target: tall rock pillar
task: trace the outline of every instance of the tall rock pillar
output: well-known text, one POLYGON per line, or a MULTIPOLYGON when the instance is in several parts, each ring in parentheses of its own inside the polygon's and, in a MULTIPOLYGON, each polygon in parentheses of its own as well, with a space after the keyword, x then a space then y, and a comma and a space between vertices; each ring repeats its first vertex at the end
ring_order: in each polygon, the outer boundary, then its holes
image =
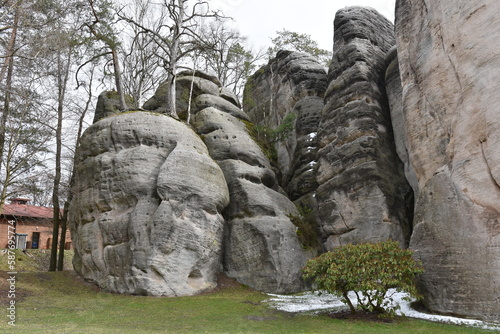
POLYGON ((500 320, 500 114, 497 103, 499 85, 498 72, 500 63, 500 3, 494 0, 474 1, 461 0, 451 1, 418 1, 398 0, 396 8, 396 29, 399 65, 401 71, 403 111, 410 164, 418 179, 419 196, 417 200, 413 233, 410 246, 423 262, 425 269, 421 282, 427 306, 433 311, 458 314, 500 320))
POLYGON ((411 200, 407 203, 412 192, 404 176, 403 165, 396 154, 384 81, 386 66, 385 57, 387 52, 395 43, 392 24, 373 9, 359 7, 350 7, 337 12, 334 25, 334 53, 328 76, 328 86, 325 96, 325 104, 318 133, 317 180, 319 185, 316 195, 326 249, 330 250, 342 244, 383 241, 389 239, 398 240, 403 247, 408 244, 410 232, 411 200))

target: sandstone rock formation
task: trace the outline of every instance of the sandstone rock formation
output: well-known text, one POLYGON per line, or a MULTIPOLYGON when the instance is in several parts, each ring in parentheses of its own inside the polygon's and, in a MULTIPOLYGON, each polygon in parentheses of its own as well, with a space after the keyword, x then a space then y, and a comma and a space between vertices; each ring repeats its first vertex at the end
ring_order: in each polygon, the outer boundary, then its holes
POLYGON ((280 51, 269 63, 249 78, 244 94, 244 109, 254 123, 274 129, 281 125, 286 117, 291 115, 295 117, 294 130, 283 140, 276 142, 278 166, 281 179, 280 183, 292 200, 297 200, 304 196, 308 197, 315 190, 317 186, 313 171, 317 152, 316 134, 323 105, 323 98, 326 87, 326 71, 314 58, 304 53, 285 51, 280 51))
MULTIPOLYGON (((215 275, 221 271, 258 290, 280 293, 296 292, 304 288, 299 272, 309 255, 300 243, 292 219, 299 214, 296 206, 313 207, 327 251, 345 243, 376 242, 391 238, 413 249, 426 268, 420 282, 426 305, 432 311, 500 321, 500 114, 496 111, 497 73, 499 67, 500 5, 492 0, 477 2, 462 0, 425 2, 398 0, 396 8, 396 38, 392 24, 372 9, 351 6, 336 13, 334 55, 328 73, 313 58, 302 53, 283 51, 250 78, 246 85, 243 112, 236 96, 215 78, 197 71, 181 72, 177 78, 177 114, 185 121, 190 104, 192 117, 189 126, 168 116, 147 112, 119 112, 112 93, 101 93, 93 125, 85 132, 75 160, 76 174, 75 196, 70 209, 70 223, 75 250, 74 268, 85 278, 112 292, 173 296, 195 294, 215 287, 215 275), (292 117, 294 130, 276 142, 277 158, 274 162, 254 136, 252 122, 275 130, 292 117)), ((143 109, 167 114, 165 85, 161 85, 143 109)))
POLYGON ((408 146, 407 144, 405 124, 404 125, 405 118, 403 112, 402 89, 400 76, 399 65, 397 54, 398 54, 396 46, 393 46, 388 52, 386 58, 386 63, 387 67, 385 75, 386 89, 388 99, 395 144, 397 153, 404 165, 404 170, 406 178, 414 192, 414 196, 417 197, 419 192, 418 185, 418 180, 412 166, 409 162, 408 146))
MULTIPOLYGON (((76 174, 75 199, 72 203, 70 220, 75 250, 74 268, 85 278, 110 291, 122 293, 177 296, 194 294, 213 288, 216 283, 216 275, 222 271, 251 287, 264 291, 282 293, 297 292, 305 287, 301 279, 301 270, 308 258, 297 236, 297 229, 287 215, 298 214, 295 205, 281 192, 269 162, 247 130, 248 117, 238 106, 237 97, 221 87, 208 76, 191 72, 184 75, 179 75, 177 84, 179 113, 187 112, 186 87, 191 87, 189 80, 194 80, 191 105, 195 118, 194 125, 200 137, 185 124, 165 115, 148 112, 129 112, 105 117, 86 130, 76 157, 76 174)), ((164 107, 164 87, 160 87, 153 98, 146 103, 146 107, 162 112, 164 107)))
POLYGON ((279 192, 279 186, 270 163, 259 146, 248 132, 248 116, 235 105, 215 95, 200 94, 194 98, 196 111, 193 125, 208 147, 211 156, 220 166, 224 173, 230 192, 230 204, 224 211, 224 215, 227 220, 226 235, 224 246, 224 270, 227 275, 258 290, 279 293, 299 291, 305 287, 300 277, 301 268, 306 264, 306 254, 297 237, 297 229, 292 223, 288 215, 297 213, 295 206, 288 198, 279 192))
POLYGON ((319 184, 316 194, 321 222, 325 239, 325 247, 329 250, 341 244, 382 241, 389 238, 399 241, 402 246, 408 245, 411 226, 411 200, 408 206, 406 197, 411 198, 411 190, 403 174, 403 167, 395 151, 389 110, 385 90, 384 78, 386 69, 385 60, 386 53, 395 44, 392 24, 374 10, 360 7, 350 7, 337 12, 334 24, 334 53, 328 76, 328 86, 325 96, 325 105, 318 133, 319 144, 317 173, 316 178, 319 184))
POLYGON ((317 143, 317 132, 322 110, 324 105, 323 99, 327 78, 325 68, 312 57, 304 53, 285 51, 279 51, 275 58, 249 78, 244 93, 244 108, 254 123, 271 129, 290 128, 273 144, 276 148, 276 155, 275 168, 280 185, 300 210, 302 228, 300 232, 308 247, 322 251, 322 247, 318 237, 319 228, 316 207, 315 192, 317 184, 314 172, 314 167, 316 163, 317 143), (305 230, 311 231, 304 234, 305 230))
MULTIPOLYGON (((99 95, 94 116, 93 124, 94 123, 104 118, 120 113, 120 104, 118 94, 116 91, 104 91, 99 95)), ((125 96, 126 103, 132 106, 133 102, 129 96, 125 96)))
POLYGON ((416 203, 414 229, 410 246, 422 261, 426 270, 421 279, 426 305, 433 311, 466 315, 500 321, 500 116, 497 106, 498 85, 500 20, 500 4, 493 0, 475 2, 466 0, 421 2, 398 0, 396 11, 396 30, 399 64, 402 81, 402 98, 408 160, 418 179, 419 196, 416 203))
POLYGON ((184 124, 167 116, 146 112, 131 112, 106 118, 94 124, 84 133, 75 160, 76 167, 74 197, 70 210, 70 224, 75 250, 74 267, 85 279, 93 281, 106 290, 120 293, 177 296, 194 294, 216 287, 216 276, 222 264, 222 248, 224 220, 220 212, 229 204, 229 193, 222 170, 209 156, 206 147, 199 137, 184 124))
POLYGON ((221 167, 228 183, 230 194, 230 204, 223 213, 227 220, 224 254, 224 270, 228 276, 259 290, 278 293, 299 291, 304 287, 300 277, 300 270, 305 265, 306 257, 296 233, 296 228, 288 218, 288 214, 296 214, 296 208, 285 196, 278 192, 276 179, 268 161, 258 146, 247 132, 244 122, 226 113, 215 108, 206 108, 196 114, 195 128, 203 137, 212 157, 221 167))

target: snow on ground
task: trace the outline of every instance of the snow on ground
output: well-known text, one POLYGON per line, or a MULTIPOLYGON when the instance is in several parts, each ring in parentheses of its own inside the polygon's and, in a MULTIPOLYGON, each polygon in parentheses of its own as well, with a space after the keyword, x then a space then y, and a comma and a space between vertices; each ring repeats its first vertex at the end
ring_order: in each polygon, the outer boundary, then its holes
MULTIPOLYGON (((287 312, 299 312, 316 313, 328 311, 331 312, 348 309, 347 305, 340 301, 340 298, 331 294, 314 292, 304 292, 299 294, 289 295, 268 294, 271 298, 266 301, 270 306, 279 310, 287 312)), ((492 323, 476 320, 447 316, 436 315, 419 312, 411 308, 410 302, 402 300, 407 294, 394 292, 393 300, 400 305, 401 309, 396 313, 403 314, 408 317, 440 322, 477 327, 485 329, 496 330, 500 331, 500 323, 492 323)), ((354 295, 350 293, 351 301, 355 300, 354 295)))

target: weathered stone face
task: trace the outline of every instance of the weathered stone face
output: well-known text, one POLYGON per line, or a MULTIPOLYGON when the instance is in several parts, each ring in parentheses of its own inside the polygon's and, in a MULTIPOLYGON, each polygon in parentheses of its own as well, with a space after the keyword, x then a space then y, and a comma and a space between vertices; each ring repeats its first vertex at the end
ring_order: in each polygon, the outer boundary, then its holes
POLYGON ((92 125, 84 134, 76 157, 75 196, 71 204, 69 221, 75 248, 74 268, 86 279, 93 281, 106 290, 120 293, 177 296, 195 294, 215 287, 217 274, 222 264, 222 245, 224 220, 220 212, 229 203, 229 192, 221 169, 209 156, 205 145, 196 134, 185 125, 167 116, 143 112, 132 112, 106 118, 92 125))
MULTIPOLYGON (((305 287, 301 279, 301 270, 308 257, 297 237, 297 229, 290 220, 289 214, 298 214, 294 204, 282 193, 270 163, 259 146, 248 133, 248 116, 238 107, 237 98, 226 89, 219 89, 218 82, 211 77, 196 72, 194 78, 191 73, 177 77, 178 112, 187 105, 181 96, 191 96, 193 118, 192 123, 199 136, 186 125, 165 115, 145 112, 124 113, 102 119, 85 132, 76 159, 76 175, 75 198, 71 204, 71 227, 75 248, 74 268, 85 278, 95 282, 104 289, 121 293, 177 296, 194 294, 216 287, 216 273, 223 272, 258 290, 281 293, 297 292, 305 287), (193 93, 186 95, 186 89, 190 88, 193 79, 193 93)), ((145 105, 164 113, 165 88, 160 86, 154 97, 145 105)))
MULTIPOLYGON (((327 81, 326 69, 312 57, 304 53, 285 51, 279 51, 275 58, 249 78, 244 94, 244 108, 248 113, 251 120, 256 124, 270 128, 275 129, 292 120, 292 130, 275 143, 277 154, 276 168, 279 183, 291 200, 304 211, 310 212, 317 219, 316 205, 314 194, 318 185, 313 171, 316 163, 317 143, 317 131, 324 103, 323 99, 327 81)), ((315 225, 312 229, 320 229, 314 218, 309 221, 315 225)))
POLYGON ((223 211, 227 221, 224 244, 224 270, 227 275, 236 279, 240 282, 262 291, 280 293, 288 293, 300 291, 305 287, 301 279, 301 269, 305 264, 307 258, 302 246, 298 240, 296 227, 290 222, 289 214, 297 214, 294 204, 285 196, 277 191, 278 184, 269 162, 257 144, 248 134, 245 123, 226 112, 211 107, 201 110, 196 114, 193 125, 204 140, 213 159, 217 161, 223 171, 228 184, 230 195, 230 205, 223 211))
POLYGON ((386 90, 388 98, 391 120, 397 153, 399 157, 404 164, 404 170, 406 178, 414 191, 415 197, 418 197, 419 192, 418 179, 412 165, 409 161, 408 145, 406 136, 405 121, 405 117, 403 109, 402 90, 398 59, 397 56, 397 49, 395 45, 389 51, 386 58, 387 68, 385 75, 386 86, 386 90))
POLYGON ((374 10, 358 7, 352 7, 338 11, 335 20, 335 35, 334 53, 328 76, 329 83, 325 95, 325 104, 318 133, 319 149, 317 155, 318 164, 316 178, 319 185, 316 196, 326 249, 330 250, 341 244, 384 241, 388 238, 399 241, 403 247, 409 243, 411 212, 407 205, 405 197, 411 197, 411 190, 404 177, 402 166, 395 151, 389 112, 385 91, 384 79, 386 68, 385 57, 388 50, 394 44, 393 25, 374 10))
POLYGON ((500 320, 500 207, 500 115, 497 109, 499 55, 500 17, 500 3, 492 0, 476 2, 462 0, 452 1, 414 2, 399 0, 396 9, 396 29, 399 64, 402 81, 403 111, 409 162, 418 180, 419 195, 415 211, 415 226, 410 246, 426 268, 421 281, 427 307, 434 311, 500 320))
POLYGON ((99 95, 96 107, 93 123, 97 122, 101 119, 120 113, 120 104, 118 94, 116 91, 104 91, 99 95))

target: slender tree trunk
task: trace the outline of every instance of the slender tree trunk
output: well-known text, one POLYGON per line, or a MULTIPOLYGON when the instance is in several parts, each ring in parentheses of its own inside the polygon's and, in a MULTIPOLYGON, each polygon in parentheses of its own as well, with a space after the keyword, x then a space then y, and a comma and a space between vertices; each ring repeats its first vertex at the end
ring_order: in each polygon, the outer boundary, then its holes
POLYGON ((62 132, 63 112, 66 88, 69 75, 69 68, 71 60, 71 48, 68 52, 68 56, 66 65, 63 69, 63 64, 60 52, 58 55, 58 105, 57 114, 58 118, 56 132, 56 158, 55 173, 52 199, 53 205, 53 235, 49 271, 55 271, 57 264, 57 254, 59 234, 60 217, 59 194, 61 175, 62 136, 62 132))
POLYGON ((123 87, 121 75, 121 71, 120 69, 118 55, 116 49, 117 48, 111 48, 112 58, 113 58, 114 74, 116 87, 119 98, 120 108, 123 111, 127 109, 127 105, 125 100, 125 96, 123 91, 123 87))
MULTIPOLYGON (((176 81, 175 83, 176 78, 175 74, 171 73, 170 72, 167 78, 167 82, 169 82, 169 86, 168 91, 169 96, 168 100, 166 113, 171 115, 177 118, 176 105, 176 81)), ((172 71, 175 69, 171 69, 172 71)))
MULTIPOLYGON (((59 252, 57 266, 57 270, 60 271, 64 270, 64 253, 65 247, 67 226, 68 224, 69 206, 73 198, 73 191, 72 191, 75 181, 75 165, 73 165, 73 169, 71 175, 69 188, 70 190, 67 200, 64 206, 63 216, 61 222, 61 235, 59 247, 59 252)), ((92 82, 94 74, 94 68, 92 68, 89 81, 88 94, 88 98, 84 109, 82 113, 79 118, 78 125, 78 129, 76 139, 76 143, 75 147, 78 148, 80 144, 81 136, 83 129, 83 125, 86 114, 91 104, 93 95, 92 94, 92 82)))
POLYGON ((14 52, 14 48, 16 43, 18 26, 19 19, 20 13, 20 1, 15 6, 14 20, 13 23, 11 35, 7 46, 5 60, 3 65, 0 71, 0 83, 3 82, 6 73, 12 60, 14 52))
POLYGON ((189 97, 188 101, 187 120, 186 122, 189 126, 190 122, 191 110, 191 105, 192 95, 194 86, 195 70, 196 66, 196 62, 195 60, 192 76, 192 80, 191 80, 189 97))
POLYGON ((176 80, 177 63, 179 60, 179 54, 180 42, 182 26, 185 15, 185 9, 184 4, 187 0, 178 0, 179 12, 175 19, 174 32, 170 49, 170 62, 167 70, 168 74, 167 81, 170 85, 169 90, 169 96, 167 108, 167 113, 171 113, 175 117, 177 117, 176 104, 176 85, 175 78, 176 80))
POLYGON ((64 253, 66 240, 67 222, 69 203, 69 201, 66 201, 64 207, 64 211, 62 219, 60 223, 61 227, 61 232, 59 248, 59 252, 57 266, 57 270, 59 271, 63 271, 64 269, 64 253))
MULTIPOLYGON (((14 49, 16 44, 18 24, 19 21, 20 9, 19 3, 16 6, 13 26, 8 46, 7 51, 6 57, 4 65, 1 70, 0 77, 0 85, 3 81, 3 77, 5 76, 5 72, 7 72, 7 76, 6 81, 4 88, 4 102, 3 111, 0 123, 0 172, 1 170, 2 162, 4 151, 6 130, 6 126, 10 113, 10 105, 12 86, 12 81, 14 65, 14 49)), ((0 207, 3 206, 4 202, 2 199, 0 202, 0 207)))

